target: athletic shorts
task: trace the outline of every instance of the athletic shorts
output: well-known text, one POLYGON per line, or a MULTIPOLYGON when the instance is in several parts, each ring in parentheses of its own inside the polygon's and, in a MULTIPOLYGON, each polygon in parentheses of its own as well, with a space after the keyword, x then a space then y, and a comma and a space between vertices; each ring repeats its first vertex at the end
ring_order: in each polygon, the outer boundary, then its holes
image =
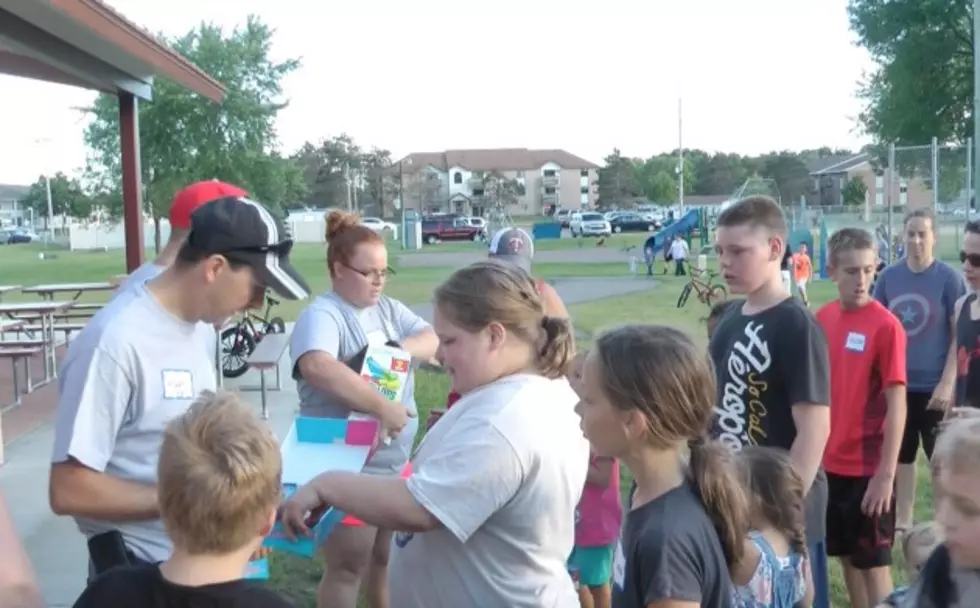
MULTIPOLYGON (((348 514, 341 520, 340 524, 342 525, 356 527, 365 526, 366 524, 362 521, 348 514)), ((412 470, 412 465, 410 461, 404 465, 400 475, 403 479, 407 479, 411 476, 412 470)))
POLYGON ((940 410, 928 410, 927 406, 931 398, 932 392, 917 392, 907 391, 907 416, 898 460, 900 464, 915 464, 920 443, 927 458, 931 459, 939 430, 940 424, 944 417, 944 412, 940 410))
POLYGON ((590 587, 597 587, 609 584, 611 579, 613 558, 615 543, 606 546, 588 547, 575 546, 568 562, 569 570, 578 572, 578 583, 590 587))
POLYGON ((870 477, 839 476, 828 472, 827 538, 827 552, 829 556, 847 558, 854 568, 861 570, 890 566, 892 562, 891 556, 895 533, 895 497, 893 493, 889 510, 881 515, 869 516, 862 511, 861 504, 871 481, 870 477))
POLYGON ((796 280, 796 284, 799 290, 804 291, 806 290, 808 283, 808 279, 798 279, 800 280, 796 280))

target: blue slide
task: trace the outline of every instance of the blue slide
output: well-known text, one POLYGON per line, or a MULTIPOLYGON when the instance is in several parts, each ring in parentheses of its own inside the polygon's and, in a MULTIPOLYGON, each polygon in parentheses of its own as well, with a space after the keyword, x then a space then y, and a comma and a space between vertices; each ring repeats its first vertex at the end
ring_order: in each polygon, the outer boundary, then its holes
POLYGON ((661 251, 665 243, 670 242, 674 239, 677 234, 685 235, 697 228, 699 224, 699 209, 692 209, 678 220, 668 225, 659 232, 648 238, 644 244, 644 251, 648 248, 652 248, 654 255, 661 251))

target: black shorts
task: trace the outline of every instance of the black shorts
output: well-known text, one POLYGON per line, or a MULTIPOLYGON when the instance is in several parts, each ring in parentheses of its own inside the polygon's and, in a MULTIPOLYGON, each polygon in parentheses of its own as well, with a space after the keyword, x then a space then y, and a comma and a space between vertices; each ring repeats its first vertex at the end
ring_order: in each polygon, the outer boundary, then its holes
POLYGON ((900 464, 915 464, 920 442, 927 458, 931 459, 940 425, 944 417, 944 412, 940 410, 928 410, 927 406, 931 398, 932 392, 915 392, 907 391, 907 417, 898 460, 900 464))
POLYGON ((891 565, 895 531, 895 501, 894 492, 889 510, 880 516, 868 516, 861 510, 861 504, 870 482, 871 477, 854 477, 834 475, 828 472, 827 545, 828 556, 847 558, 854 568, 864 570, 891 565))

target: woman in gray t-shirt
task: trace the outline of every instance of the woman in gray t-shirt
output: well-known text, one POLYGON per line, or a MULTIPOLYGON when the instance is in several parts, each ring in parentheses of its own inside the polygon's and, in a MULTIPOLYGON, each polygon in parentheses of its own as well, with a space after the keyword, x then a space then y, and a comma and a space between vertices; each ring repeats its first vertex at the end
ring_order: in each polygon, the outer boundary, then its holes
MULTIPOLYGON (((327 264, 333 290, 318 296, 300 315, 292 332, 290 348, 300 399, 301 416, 345 418, 352 412, 361 412, 378 418, 391 441, 380 448, 368 463, 365 472, 380 475, 396 476, 405 469, 417 428, 413 373, 409 376, 401 402, 388 401, 361 379, 346 363, 365 347, 397 343, 417 359, 428 360, 434 357, 438 341, 431 327, 403 304, 382 295, 388 274, 387 250, 379 235, 359 222, 356 216, 334 211, 326 218, 327 264)), ((331 535, 322 550, 325 560, 325 572, 318 590, 320 604, 338 605, 338 598, 349 598, 346 605, 355 608, 360 581, 370 563, 368 597, 387 598, 387 565, 391 534, 348 516, 331 535)))

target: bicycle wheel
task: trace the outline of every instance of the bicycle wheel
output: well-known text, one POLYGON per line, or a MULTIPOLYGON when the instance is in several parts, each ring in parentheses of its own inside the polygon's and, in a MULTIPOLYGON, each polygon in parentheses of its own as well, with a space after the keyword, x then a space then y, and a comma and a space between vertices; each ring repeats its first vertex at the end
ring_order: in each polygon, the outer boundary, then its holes
POLYGON ((713 285, 706 295, 706 304, 709 306, 727 299, 727 290, 722 285, 713 285))
POLYGON ((222 357, 221 366, 223 378, 236 378, 242 376, 248 369, 247 359, 255 349, 256 344, 254 338, 249 334, 244 325, 238 325, 225 329, 221 334, 221 351, 222 357))
POLYGON ((285 324, 284 320, 280 317, 272 317, 266 324, 266 334, 275 333, 285 333, 285 324))
POLYGON ((691 283, 689 281, 683 288, 678 299, 677 304, 677 308, 683 308, 687 301, 693 288, 691 283))

